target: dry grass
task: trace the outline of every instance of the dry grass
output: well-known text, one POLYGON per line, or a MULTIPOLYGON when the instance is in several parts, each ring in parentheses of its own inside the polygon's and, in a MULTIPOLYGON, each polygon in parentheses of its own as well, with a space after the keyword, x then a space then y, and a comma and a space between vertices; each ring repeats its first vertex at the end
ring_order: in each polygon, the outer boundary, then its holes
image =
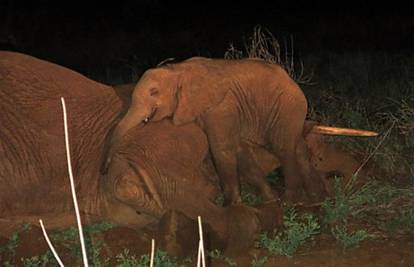
POLYGON ((265 29, 264 31, 260 25, 254 28, 252 35, 245 44, 244 51, 238 49, 231 44, 227 51, 225 52, 224 57, 226 59, 256 58, 262 59, 268 62, 282 66, 295 81, 300 84, 312 84, 312 74, 305 74, 303 63, 295 58, 293 37, 290 35, 290 43, 285 42, 282 47, 279 42, 271 32, 265 29))

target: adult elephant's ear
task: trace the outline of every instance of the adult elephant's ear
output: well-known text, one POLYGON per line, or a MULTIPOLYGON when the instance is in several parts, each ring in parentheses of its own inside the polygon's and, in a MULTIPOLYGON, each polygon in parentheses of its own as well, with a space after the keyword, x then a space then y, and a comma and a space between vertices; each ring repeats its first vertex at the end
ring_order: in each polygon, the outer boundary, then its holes
POLYGON ((173 118, 173 123, 176 125, 181 125, 195 120, 198 116, 206 111, 210 108, 215 106, 222 101, 228 89, 222 86, 218 86, 218 82, 209 76, 209 74, 203 66, 193 66, 182 72, 179 86, 177 90, 177 103, 173 118))

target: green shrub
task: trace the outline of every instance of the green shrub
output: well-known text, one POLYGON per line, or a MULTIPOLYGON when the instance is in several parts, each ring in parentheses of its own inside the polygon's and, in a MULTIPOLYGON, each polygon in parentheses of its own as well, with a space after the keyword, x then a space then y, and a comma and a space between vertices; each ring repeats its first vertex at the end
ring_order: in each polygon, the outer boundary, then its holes
POLYGON ((250 186, 243 184, 241 187, 241 198, 243 203, 249 206, 255 206, 259 205, 263 203, 263 200, 261 196, 257 195, 254 188, 250 186))
POLYGON ((251 267, 263 267, 266 263, 268 261, 268 257, 265 256, 261 258, 257 258, 257 256, 256 254, 251 262, 251 267))
MULTIPOLYGON (((91 236, 98 233, 106 231, 112 228, 113 226, 112 224, 105 222, 94 224, 83 227, 86 251, 88 256, 88 260, 95 266, 107 266, 107 259, 103 262, 100 261, 100 253, 101 249, 104 244, 101 240, 92 242, 91 236)), ((82 258, 82 253, 80 244, 79 239, 79 232, 77 227, 71 227, 67 229, 50 235, 52 240, 59 243, 70 250, 71 254, 75 256, 78 261, 80 262, 82 258)))
POLYGON ((331 230, 333 235, 337 241, 339 243, 345 248, 358 247, 360 242, 370 237, 370 235, 364 230, 358 230, 354 232, 348 232, 345 227, 336 227, 332 229, 331 230))
POLYGON ((299 246, 303 244, 306 240, 319 233, 320 227, 315 217, 309 214, 299 216, 294 209, 289 209, 286 213, 284 217, 284 224, 285 230, 281 232, 274 233, 272 237, 269 237, 266 232, 262 234, 257 244, 258 247, 268 249, 272 254, 290 256, 296 251, 299 246))
MULTIPOLYGON (((146 254, 141 256, 139 259, 135 256, 129 254, 129 249, 123 249, 125 250, 116 256, 117 262, 117 267, 145 267, 149 266, 150 262, 150 255, 146 254)), ((184 267, 186 266, 179 263, 177 258, 169 256, 166 252, 160 250, 156 250, 154 257, 154 267, 184 267)))
POLYGON ((385 224, 385 228, 387 231, 394 232, 400 232, 404 233, 406 231, 412 231, 414 226, 414 208, 410 208, 410 209, 402 211, 402 214, 398 217, 385 224))
POLYGON ((220 250, 216 249, 211 251, 210 251, 207 253, 208 257, 209 257, 214 260, 219 260, 225 262, 227 265, 232 266, 237 266, 237 263, 232 259, 228 257, 223 255, 220 250))

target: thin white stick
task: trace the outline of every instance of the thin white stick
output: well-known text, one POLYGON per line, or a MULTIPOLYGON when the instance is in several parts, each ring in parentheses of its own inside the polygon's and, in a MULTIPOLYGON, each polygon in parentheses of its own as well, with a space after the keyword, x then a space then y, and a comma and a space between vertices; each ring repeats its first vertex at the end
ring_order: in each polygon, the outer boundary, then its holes
POLYGON ((83 232, 80 215, 77 199, 76 195, 74 182, 71 163, 70 150, 68 132, 67 119, 67 115, 66 110, 65 101, 63 97, 61 97, 62 106, 63 110, 64 128, 65 136, 65 140, 67 156, 67 160, 68 170, 71 186, 72 197, 75 210, 78 228, 81 245, 83 260, 84 266, 87 267, 89 266, 88 263, 84 239, 83 232))
POLYGON ((150 267, 153 267, 154 260, 155 248, 155 241, 156 240, 152 239, 151 244, 151 252, 150 263, 150 267))
POLYGON ((64 267, 63 263, 62 262, 50 240, 48 236, 45 228, 41 219, 39 219, 39 222, 45 239, 51 251, 59 265, 59 266, 64 267))
POLYGON ((205 267, 205 256, 204 249, 203 234, 202 227, 201 216, 198 216, 198 220, 199 236, 200 238, 198 252, 197 267, 205 267), (202 266, 201 264, 202 262, 202 266))

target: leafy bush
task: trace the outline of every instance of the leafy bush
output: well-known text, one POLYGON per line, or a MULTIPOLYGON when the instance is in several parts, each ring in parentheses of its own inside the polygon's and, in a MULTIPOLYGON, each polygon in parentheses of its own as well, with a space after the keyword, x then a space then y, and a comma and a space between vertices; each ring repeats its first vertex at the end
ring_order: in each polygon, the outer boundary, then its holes
POLYGON ((261 258, 258 258, 256 254, 251 262, 251 267, 263 267, 266 263, 268 261, 268 257, 265 256, 261 258))
MULTIPOLYGON (((117 267, 145 267, 149 266, 150 262, 150 255, 146 254, 141 256, 139 259, 135 256, 129 254, 129 250, 125 249, 120 254, 116 256, 117 262, 117 267)), ((160 250, 156 250, 154 257, 154 267, 184 267, 186 266, 179 263, 176 257, 169 256, 166 252, 160 250)))
POLYGON ((349 216, 351 212, 351 207, 349 197, 347 196, 342 188, 341 178, 335 176, 334 189, 335 194, 333 199, 327 199, 322 203, 322 207, 325 212, 325 215, 323 219, 323 223, 328 224, 335 222, 345 223, 349 216))
POLYGON ((273 237, 270 237, 265 233, 261 235, 257 245, 259 247, 268 249, 272 254, 290 256, 296 251, 299 246, 303 244, 306 240, 319 233, 320 227, 315 217, 309 214, 299 216, 294 209, 289 209, 284 217, 284 224, 285 230, 281 232, 277 232, 273 234, 273 237))
POLYGON ((237 263, 232 259, 228 257, 223 255, 221 251, 217 249, 210 251, 207 253, 208 257, 209 257, 214 260, 219 260, 225 262, 227 265, 232 266, 237 266, 237 263))
POLYGON ((35 256, 31 258, 22 259, 23 266, 26 267, 37 267, 54 266, 58 266, 58 264, 54 259, 53 254, 52 256, 51 252, 49 252, 41 256, 35 256))
POLYGON ((339 243, 345 248, 357 247, 361 241, 365 240, 366 239, 371 236, 364 230, 358 230, 354 232, 348 232, 345 227, 338 227, 338 226, 331 230, 333 235, 337 241, 339 243))
POLYGON ((253 187, 248 186, 243 184, 241 187, 241 198, 243 203, 249 206, 255 206, 259 205, 263 203, 263 200, 261 196, 257 195, 253 187))
MULTIPOLYGON (((105 222, 94 224, 83 227, 85 241, 86 251, 88 256, 88 260, 95 266, 106 266, 106 261, 101 263, 100 259, 100 255, 101 247, 104 245, 102 241, 95 241, 93 244, 91 237, 94 234, 106 231, 112 228, 113 226, 112 224, 105 222)), ((79 233, 77 227, 71 227, 67 229, 57 233, 51 234, 51 238, 54 242, 58 242, 70 250, 71 254, 75 256, 78 261, 81 261, 82 255, 81 248, 79 242, 79 233)))
POLYGON ((414 224, 414 208, 410 208, 410 209, 402 211, 402 214, 398 217, 385 224, 385 228, 387 231, 394 232, 401 232, 413 230, 414 224))

